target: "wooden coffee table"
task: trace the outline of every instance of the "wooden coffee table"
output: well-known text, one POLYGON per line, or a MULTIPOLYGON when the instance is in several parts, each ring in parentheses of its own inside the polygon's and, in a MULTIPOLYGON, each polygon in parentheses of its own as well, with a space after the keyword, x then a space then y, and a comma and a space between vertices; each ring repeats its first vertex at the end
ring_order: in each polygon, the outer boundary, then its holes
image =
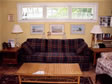
POLYGON ((81 84, 80 83, 80 76, 82 76, 82 73, 80 69, 79 64, 65 64, 61 63, 63 64, 57 63, 46 63, 48 64, 40 63, 24 63, 17 72, 17 74, 19 78, 19 84, 24 83, 22 82, 37 83, 64 83, 62 84, 67 83, 81 84), (39 72, 40 73, 35 73, 35 72, 39 72))

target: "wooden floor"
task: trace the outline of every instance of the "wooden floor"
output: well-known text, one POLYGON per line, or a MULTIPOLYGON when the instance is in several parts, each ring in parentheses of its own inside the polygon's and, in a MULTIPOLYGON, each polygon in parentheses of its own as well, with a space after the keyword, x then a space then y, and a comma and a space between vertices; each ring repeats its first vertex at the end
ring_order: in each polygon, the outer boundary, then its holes
MULTIPOLYGON (((0 74, 15 74, 18 69, 19 69, 20 65, 0 65, 0 74)), ((95 67, 91 66, 89 71, 84 71, 83 74, 84 77, 91 77, 91 78, 93 82, 93 84, 95 84, 95 75, 96 77, 95 71, 95 67)))

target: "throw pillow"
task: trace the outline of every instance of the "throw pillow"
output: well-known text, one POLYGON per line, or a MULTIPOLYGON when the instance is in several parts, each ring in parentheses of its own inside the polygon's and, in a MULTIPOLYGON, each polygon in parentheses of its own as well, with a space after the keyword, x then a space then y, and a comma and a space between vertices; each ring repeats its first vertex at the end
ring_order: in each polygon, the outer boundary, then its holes
POLYGON ((81 54, 83 52, 87 45, 84 43, 82 45, 81 44, 79 48, 78 46, 78 49, 76 51, 77 54, 81 54))

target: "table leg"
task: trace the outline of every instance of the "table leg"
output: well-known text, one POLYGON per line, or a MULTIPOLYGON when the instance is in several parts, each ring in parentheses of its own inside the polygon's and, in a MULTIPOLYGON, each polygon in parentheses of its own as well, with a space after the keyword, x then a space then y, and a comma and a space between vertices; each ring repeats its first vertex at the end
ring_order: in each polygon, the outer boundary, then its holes
POLYGON ((96 53, 94 51, 93 56, 94 56, 93 60, 93 64, 95 67, 96 63, 96 53))
POLYGON ((19 74, 18 76, 19 80, 19 84, 23 84, 21 82, 21 78, 19 74))
POLYGON ((76 84, 80 84, 80 76, 78 76, 78 83, 76 84))

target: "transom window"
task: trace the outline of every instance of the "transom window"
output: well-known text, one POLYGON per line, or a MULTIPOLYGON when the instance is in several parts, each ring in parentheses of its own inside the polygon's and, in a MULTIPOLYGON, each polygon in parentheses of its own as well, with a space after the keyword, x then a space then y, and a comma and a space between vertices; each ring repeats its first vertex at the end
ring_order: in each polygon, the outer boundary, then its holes
POLYGON ((66 7, 47 7, 47 18, 56 19, 56 18, 59 19, 64 19, 68 18, 68 8, 66 7))
POLYGON ((24 20, 27 19, 25 20, 30 19, 38 19, 43 18, 43 8, 41 7, 24 7, 26 8, 22 8, 22 20, 24 20))
POLYGON ((72 10, 72 19, 93 19, 94 17, 94 13, 92 8, 79 8, 73 7, 72 10))
POLYGON ((19 3, 17 4, 18 12, 18 21, 21 22, 32 22, 39 21, 37 22, 44 21, 57 21, 72 22, 76 21, 83 22, 85 21, 90 22, 97 21, 97 14, 98 16, 97 12, 98 14, 97 9, 98 9, 97 5, 98 7, 97 3, 19 3))

